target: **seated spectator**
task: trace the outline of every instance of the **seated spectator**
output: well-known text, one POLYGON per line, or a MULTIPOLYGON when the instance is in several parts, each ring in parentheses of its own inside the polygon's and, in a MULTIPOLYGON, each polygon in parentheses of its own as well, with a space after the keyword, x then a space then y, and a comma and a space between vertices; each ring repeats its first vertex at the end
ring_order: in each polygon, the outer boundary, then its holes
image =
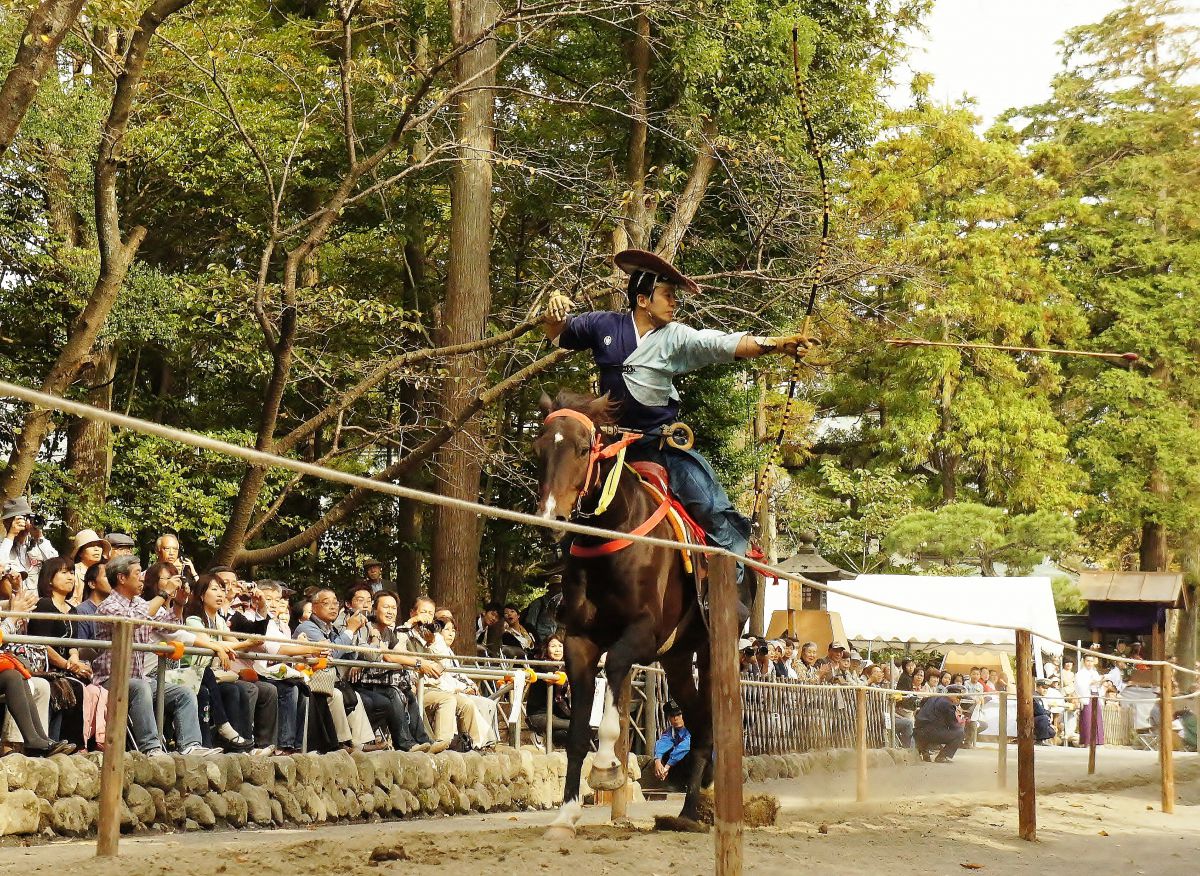
POLYGON ((69 600, 72 605, 77 605, 82 601, 83 595, 84 579, 87 569, 109 558, 111 553, 111 547, 107 540, 99 536, 95 530, 85 529, 76 533, 73 544, 74 576, 72 593, 69 600))
POLYGON ((965 683, 964 676, 960 673, 954 673, 951 678, 950 683, 954 685, 963 686, 965 691, 965 683))
POLYGON ((738 643, 739 653, 739 672, 744 678, 760 679, 760 671, 756 656, 755 645, 753 639, 741 638, 738 643))
POLYGON ((110 532, 105 535, 110 545, 110 559, 118 556, 135 554, 137 546, 135 541, 129 536, 123 533, 117 532, 110 532))
POLYGON ((503 616, 503 608, 499 603, 491 602, 485 605, 477 621, 476 642, 487 656, 495 657, 502 656, 503 616))
MULTIPOLYGON (((44 668, 46 659, 46 648, 39 646, 4 641, 0 646, 0 661, 5 669, 2 673, 6 677, 9 668, 19 671, 24 693, 15 694, 23 703, 28 702, 37 721, 37 731, 29 738, 37 740, 45 736, 49 722, 51 693, 49 682, 44 678, 31 676, 30 669, 35 666, 44 668)), ((14 563, 9 565, 0 581, 0 608, 17 612, 33 611, 39 596, 24 586, 25 573, 14 563)), ((21 721, 17 720, 18 715, 10 711, 5 718, 3 728, 4 752, 20 750, 25 741, 22 726, 25 716, 21 714, 21 721)), ((28 620, 17 618, 2 618, 0 628, 6 636, 27 633, 28 620)))
MULTIPOLYGON (((83 746, 83 703, 84 686, 91 676, 90 664, 80 658, 79 648, 72 646, 56 647, 46 646, 44 650, 48 663, 46 677, 51 687, 49 734, 53 739, 68 739, 83 746)), ((66 558, 56 557, 44 563, 38 586, 40 598, 34 610, 39 613, 58 614, 65 618, 60 621, 30 619, 27 626, 28 635, 50 638, 71 639, 76 638, 72 623, 67 619, 72 611, 68 600, 74 591, 74 571, 66 558)))
POLYGON ((562 575, 551 575, 547 583, 547 592, 533 600, 525 610, 523 624, 536 638, 543 651, 550 638, 556 634, 559 626, 557 615, 562 601, 562 575))
POLYGON ((654 776, 661 782, 678 790, 686 789, 690 778, 691 756, 691 735, 685 724, 681 708, 671 699, 664 709, 669 725, 656 741, 654 751, 654 776))
POLYGON ((95 638, 94 623, 90 618, 98 613, 99 606, 111 593, 111 587, 107 578, 107 568, 105 563, 100 563, 91 567, 85 574, 83 600, 72 609, 71 613, 80 619, 75 621, 75 632, 79 639, 90 640, 95 638))
MULTIPOLYGON (((382 713, 387 724, 393 747, 401 751, 430 751, 433 743, 427 734, 417 701, 414 684, 410 672, 418 669, 432 680, 441 674, 441 668, 433 661, 424 661, 398 647, 400 636, 396 631, 399 597, 393 592, 385 590, 374 595, 373 622, 367 626, 367 645, 386 650, 383 654, 362 653, 358 659, 394 664, 397 669, 365 668, 355 687, 369 713, 382 713)), ((445 750, 449 743, 439 743, 438 751, 445 750)))
POLYGON ((479 735, 475 742, 477 748, 491 747, 499 742, 498 726, 499 716, 499 702, 482 695, 477 684, 460 672, 453 671, 461 668, 460 662, 455 655, 453 646, 457 638, 457 629, 452 619, 439 621, 442 625, 440 633, 430 645, 430 650, 440 657, 445 670, 440 677, 429 683, 439 690, 463 695, 471 701, 476 711, 476 725, 479 735))
POLYGON ((1055 732, 1052 721, 1051 715, 1045 703, 1044 698, 1049 687, 1047 679, 1037 679, 1035 683, 1036 695, 1033 699, 1034 734, 1035 744, 1044 746, 1047 741, 1054 738, 1055 732))
POLYGON ((999 674, 993 675, 990 669, 984 667, 980 667, 980 682, 985 693, 990 693, 995 692, 999 689, 996 683, 999 679, 999 674))
MULTIPOLYGON (((470 746, 474 746, 478 733, 475 708, 467 696, 427 687, 424 691, 424 704, 432 725, 434 738, 438 740, 453 743, 456 737, 470 739, 470 746)), ((403 649, 417 655, 434 655, 431 647, 439 636, 438 632, 431 627, 434 620, 435 604, 427 597, 419 597, 413 607, 408 622, 396 630, 401 635, 400 644, 403 649)), ((417 664, 418 671, 424 664, 423 657, 417 664)))
POLYGON ((909 691, 913 690, 913 674, 916 668, 916 662, 910 658, 906 658, 901 665, 901 672, 896 685, 896 689, 904 691, 909 691))
POLYGON ((804 642, 799 650, 797 659, 794 663, 795 675, 799 682, 807 684, 817 684, 820 680, 820 671, 817 665, 818 645, 814 642, 804 642))
MULTIPOLYGON (((566 745, 571 713, 571 698, 569 684, 557 685, 540 679, 529 688, 526 701, 526 713, 529 726, 541 735, 552 732, 554 744, 561 747, 566 745), (550 707, 551 728, 547 729, 547 707, 550 707)), ((564 643, 555 633, 548 639, 542 649, 541 659, 562 663, 564 657, 564 643)))
MULTIPOLYGON (((252 667, 260 679, 275 686, 278 696, 279 732, 274 754, 287 755, 301 751, 303 747, 302 735, 307 697, 306 675, 286 660, 276 662, 258 658, 252 667)), ((308 653, 308 648, 289 645, 271 640, 290 637, 287 596, 282 582, 271 580, 257 582, 250 609, 244 616, 249 620, 263 620, 267 622, 264 634, 266 638, 257 650, 273 655, 294 656, 308 653)))
POLYGON ((6 569, 14 565, 22 574, 22 585, 35 593, 42 563, 59 555, 55 549, 42 533, 40 519, 35 516, 27 499, 20 496, 6 499, 0 505, 0 568, 6 569))
POLYGON ((384 591, 395 592, 395 587, 393 583, 385 579, 383 574, 384 570, 381 562, 373 558, 369 558, 363 562, 363 583, 367 584, 370 589, 372 596, 384 591))
MULTIPOLYGON (((224 679, 233 687, 221 686, 221 694, 224 699, 226 715, 244 746, 250 739, 252 754, 271 754, 275 749, 278 736, 279 692, 274 685, 260 678, 249 663, 238 661, 223 670, 229 675, 224 679), (236 701, 236 707, 230 707, 231 700, 236 701)), ((215 632, 215 638, 229 642, 230 652, 259 651, 263 642, 258 639, 242 639, 220 635, 230 631, 229 622, 219 614, 224 605, 224 590, 215 576, 202 574, 196 585, 196 593, 185 610, 185 624, 215 632)), ((229 740, 218 725, 218 733, 233 746, 239 746, 235 740, 229 740)), ((259 607, 266 610, 260 598, 259 607)))
MULTIPOLYGON (((302 642, 343 646, 333 649, 335 657, 345 656, 350 652, 351 636, 362 626, 366 624, 366 617, 360 616, 348 619, 346 629, 342 631, 335 630, 334 623, 342 609, 336 594, 329 588, 320 588, 313 594, 311 616, 308 620, 301 623, 293 630, 293 637, 302 642)), ((348 706, 344 691, 335 686, 328 706, 338 744, 348 748, 358 748, 375 743, 375 735, 368 716, 361 702, 355 696, 355 702, 348 706)))
POLYGON ((790 680, 796 677, 795 671, 792 667, 789 657, 790 646, 780 641, 774 641, 768 644, 769 652, 768 657, 773 678, 780 680, 790 680))
MULTIPOLYGON (((111 678, 112 649, 102 649, 92 661, 93 677, 99 685, 129 684, 129 713, 133 735, 139 751, 152 755, 164 754, 154 715, 154 704, 157 679, 144 675, 144 652, 133 651, 129 680, 111 678)), ((161 606, 151 613, 152 605, 141 598, 142 584, 140 562, 134 556, 123 556, 108 562, 107 571, 114 592, 99 606, 98 615, 143 619, 153 618, 169 622, 173 620, 171 613, 161 606)), ((181 753, 207 755, 213 752, 202 745, 196 697, 193 692, 179 685, 166 683, 165 694, 167 708, 171 713, 176 745, 181 753)), ((213 649, 225 660, 229 660, 229 651, 223 644, 182 631, 165 631, 141 623, 133 628, 134 643, 175 640, 188 644, 202 644, 213 649)), ((111 641, 113 637, 112 623, 96 621, 96 639, 111 641)), ((168 591, 164 596, 173 598, 176 594, 168 591)))
POLYGON ((915 715, 915 736, 916 746, 922 759, 927 762, 931 760, 930 749, 940 745, 940 750, 934 760, 938 763, 950 763, 964 738, 964 723, 958 707, 962 692, 960 686, 947 691, 945 696, 930 697, 923 702, 915 715))
MULTIPOLYGON (((897 743, 904 748, 910 748, 914 747, 913 737, 915 721, 915 714, 921 703, 918 697, 910 695, 896 700, 895 717, 897 743)), ((916 667, 910 683, 914 683, 917 677, 923 678, 924 670, 916 667)))
POLYGON ((940 683, 940 671, 936 671, 932 673, 927 671, 925 680, 919 691, 926 693, 945 693, 939 689, 940 683))
POLYGON ((534 653, 536 648, 536 637, 522 625, 518 608, 510 603, 505 605, 503 610, 504 620, 504 627, 501 640, 503 655, 518 659, 531 657, 534 653))
POLYGON ((943 671, 940 676, 940 679, 938 683, 938 693, 945 693, 953 683, 953 677, 951 673, 947 671, 943 671))

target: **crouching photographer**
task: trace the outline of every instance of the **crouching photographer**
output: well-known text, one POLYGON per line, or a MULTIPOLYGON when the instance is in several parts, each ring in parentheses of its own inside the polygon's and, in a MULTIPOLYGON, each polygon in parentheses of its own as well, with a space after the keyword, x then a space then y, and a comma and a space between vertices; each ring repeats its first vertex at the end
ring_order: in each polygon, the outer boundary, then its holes
MULTIPOLYGON (((457 750, 466 750, 474 747, 478 734, 475 708, 470 699, 463 694, 446 692, 427 684, 423 693, 425 709, 438 742, 445 742, 457 750)), ((415 670, 421 672, 426 662, 424 655, 441 670, 442 666, 434 657, 434 646, 440 638, 439 623, 435 621, 435 604, 428 597, 419 597, 414 605, 408 622, 396 630, 400 635, 400 647, 418 657, 415 670)))

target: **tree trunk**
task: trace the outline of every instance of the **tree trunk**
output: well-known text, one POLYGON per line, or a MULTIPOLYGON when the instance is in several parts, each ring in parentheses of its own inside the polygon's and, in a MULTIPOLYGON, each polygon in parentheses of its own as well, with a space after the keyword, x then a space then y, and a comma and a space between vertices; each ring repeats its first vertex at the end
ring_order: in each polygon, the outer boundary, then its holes
MULTIPOLYGON (((1168 563, 1167 531, 1165 524, 1153 519, 1146 519, 1142 525, 1141 540, 1139 546, 1139 571, 1166 571, 1168 563)), ((1150 494, 1164 503, 1169 499, 1169 488, 1164 474, 1158 468, 1150 472, 1147 489, 1150 494)))
POLYGON ((628 246, 644 249, 649 246, 651 227, 653 223, 653 196, 647 196, 646 186, 650 67, 651 60, 649 19, 643 6, 638 4, 634 22, 634 28, 627 45, 631 73, 633 82, 629 101, 631 122, 626 164, 626 181, 629 186, 623 226, 628 246))
MULTIPOLYGON (((107 423, 81 418, 72 418, 68 425, 65 465, 70 473, 73 488, 69 491, 65 519, 67 531, 72 533, 84 528, 95 528, 95 521, 88 516, 106 501, 111 472, 113 432, 107 423)), ((90 386, 83 400, 88 404, 101 409, 112 410, 113 384, 118 358, 114 346, 109 346, 100 350, 88 371, 90 375, 90 386)))
POLYGON ((656 249, 657 254, 670 261, 674 261, 680 246, 707 192, 710 178, 718 159, 714 144, 717 133, 716 121, 710 117, 703 123, 701 140, 699 144, 696 159, 683 190, 678 197, 670 220, 664 229, 656 249))
MULTIPOLYGON (((462 149, 451 179, 451 219, 446 300, 443 313, 442 343, 452 343, 482 337, 491 301, 490 270, 492 184, 491 151, 493 147, 494 97, 488 86, 494 84, 495 40, 487 39, 458 59, 454 73, 459 83, 477 76, 479 88, 463 92, 457 104, 456 134, 462 149)), ((439 507, 435 511, 431 591, 438 604, 449 608, 465 623, 476 614, 479 548, 478 521, 473 513, 439 507)), ((479 428, 468 426, 461 429, 440 451, 436 470, 442 479, 442 495, 474 500, 477 496, 481 469, 476 443, 479 428)), ((456 358, 448 365, 443 407, 447 421, 454 418, 475 394, 475 383, 486 370, 486 363, 478 354, 456 358)), ((494 25, 496 10, 491 0, 448 0, 454 44, 466 44, 494 25)), ((465 652, 473 651, 470 636, 462 637, 465 652)))
POLYGON ((43 0, 31 13, 19 43, 13 63, 0 89, 0 157, 10 147, 29 108, 35 98, 40 82, 54 64, 58 47, 77 19, 86 0, 43 0))
MULTIPOLYGON (((191 0, 156 0, 141 16, 125 53, 123 72, 117 77, 108 115, 103 126, 95 166, 94 188, 97 238, 100 255, 100 271, 86 305, 72 322, 66 341, 40 388, 45 394, 62 395, 75 380, 109 315, 147 230, 141 226, 133 227, 126 239, 122 239, 117 189, 123 139, 126 132, 135 94, 142 77, 150 44, 157 29, 168 16, 187 5, 191 0)), ((25 491, 42 444, 52 425, 50 411, 33 407, 25 416, 13 444, 8 467, 0 477, 0 494, 15 497, 25 491)))

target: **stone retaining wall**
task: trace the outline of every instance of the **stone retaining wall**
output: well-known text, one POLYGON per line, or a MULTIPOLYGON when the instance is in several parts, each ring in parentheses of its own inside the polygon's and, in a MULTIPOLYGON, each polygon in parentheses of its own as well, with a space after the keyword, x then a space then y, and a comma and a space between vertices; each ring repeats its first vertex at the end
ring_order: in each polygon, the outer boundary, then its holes
MULTIPOLYGON (((489 754, 444 752, 437 755, 392 752, 311 754, 267 758, 241 754, 207 757, 126 755, 121 819, 123 831, 151 830, 164 831, 210 829, 224 827, 298 825, 353 820, 376 820, 433 815, 554 808, 560 804, 566 764, 562 751, 547 755, 537 749, 501 747, 489 754)), ((42 759, 13 754, 0 759, 0 835, 86 836, 96 832, 102 756, 91 753, 42 759)), ((749 781, 795 777, 818 770, 853 770, 853 751, 746 757, 745 778, 749 781)), ((870 751, 872 767, 912 760, 905 751, 870 751)), ((632 758, 633 779, 641 777, 632 758)))

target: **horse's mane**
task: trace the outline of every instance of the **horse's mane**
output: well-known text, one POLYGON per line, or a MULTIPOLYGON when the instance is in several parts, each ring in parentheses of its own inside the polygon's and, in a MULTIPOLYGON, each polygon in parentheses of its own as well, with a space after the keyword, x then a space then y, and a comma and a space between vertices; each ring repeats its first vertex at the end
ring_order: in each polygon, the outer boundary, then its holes
POLYGON ((619 403, 608 398, 607 394, 600 397, 587 393, 578 393, 567 390, 560 390, 554 399, 551 410, 570 409, 586 414, 597 426, 610 426, 615 425, 619 403))

